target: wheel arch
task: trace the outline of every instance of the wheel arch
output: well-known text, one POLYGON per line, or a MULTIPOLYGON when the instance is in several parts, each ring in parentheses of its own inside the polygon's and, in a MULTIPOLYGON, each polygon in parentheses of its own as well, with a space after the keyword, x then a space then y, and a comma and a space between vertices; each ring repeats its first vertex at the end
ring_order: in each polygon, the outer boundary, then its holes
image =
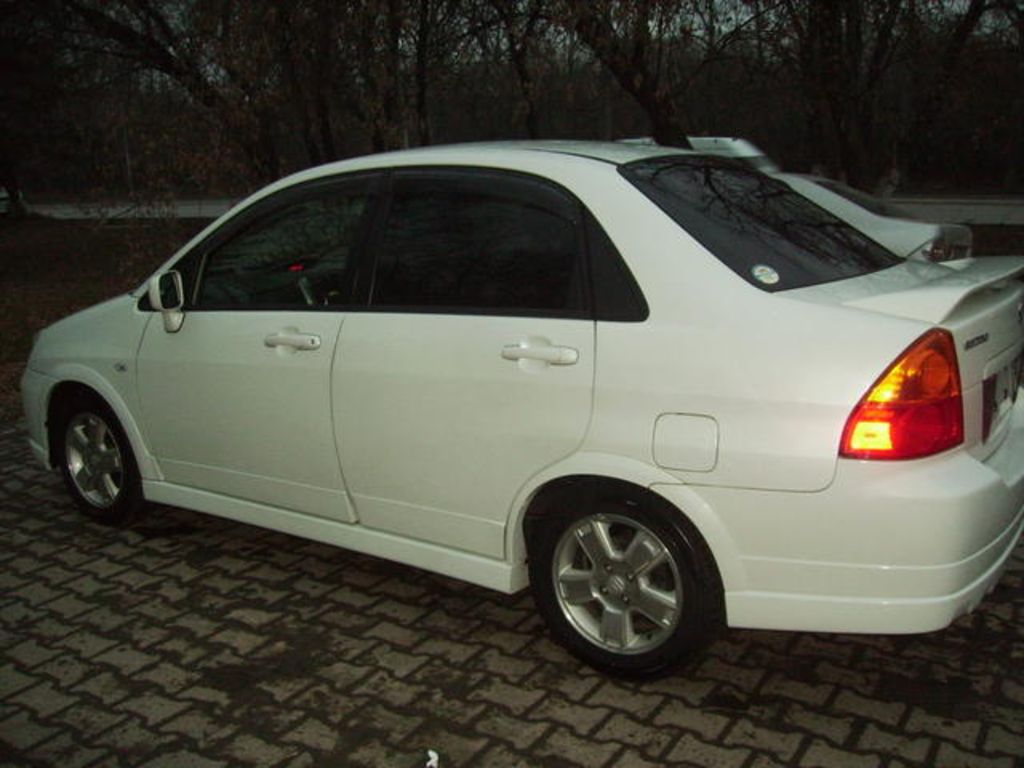
POLYGON ((746 583, 746 574, 735 542, 725 525, 694 487, 680 484, 678 480, 655 467, 640 462, 602 455, 585 460, 579 455, 569 461, 550 468, 536 478, 517 498, 512 519, 507 529, 506 549, 512 562, 524 562, 527 556, 526 539, 527 528, 543 517, 556 499, 564 498, 565 494, 589 494, 597 487, 609 488, 626 496, 631 495, 655 504, 666 514, 676 514, 691 525, 703 539, 718 570, 724 593, 743 589, 746 583))
POLYGON ((49 374, 56 380, 45 396, 47 456, 51 466, 57 466, 56 452, 59 442, 54 433, 60 408, 77 395, 91 396, 100 400, 113 412, 129 441, 140 475, 144 479, 162 479, 156 463, 147 449, 137 422, 120 393, 107 381, 92 369, 79 365, 61 367, 49 374))

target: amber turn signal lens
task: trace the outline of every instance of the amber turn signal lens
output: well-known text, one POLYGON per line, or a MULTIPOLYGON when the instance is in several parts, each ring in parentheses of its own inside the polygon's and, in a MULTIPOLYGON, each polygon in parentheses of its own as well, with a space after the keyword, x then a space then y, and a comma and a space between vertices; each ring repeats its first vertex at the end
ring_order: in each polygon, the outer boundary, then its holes
POLYGON ((963 439, 963 412, 959 371, 954 341, 950 333, 942 329, 935 329, 923 335, 890 366, 858 404, 847 421, 840 448, 840 456, 864 459, 902 459, 919 458, 941 452, 961 443, 963 439))

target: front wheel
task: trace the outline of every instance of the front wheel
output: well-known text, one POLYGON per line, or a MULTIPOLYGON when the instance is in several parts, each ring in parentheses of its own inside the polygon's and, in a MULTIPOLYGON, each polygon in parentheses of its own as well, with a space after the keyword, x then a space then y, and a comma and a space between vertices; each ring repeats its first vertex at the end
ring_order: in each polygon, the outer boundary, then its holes
POLYGON ((141 509, 143 502, 139 472, 126 435, 109 407, 96 397, 80 396, 68 404, 57 424, 52 437, 59 440, 59 466, 67 489, 78 507, 91 518, 107 524, 125 524, 134 519, 141 509))
POLYGON ((589 509, 575 508, 564 502, 533 524, 530 545, 530 576, 536 602, 556 640, 593 667, 617 674, 643 676, 665 673, 682 664, 710 642, 722 622, 722 591, 719 575, 707 547, 694 528, 674 510, 654 509, 642 500, 607 500, 589 509))

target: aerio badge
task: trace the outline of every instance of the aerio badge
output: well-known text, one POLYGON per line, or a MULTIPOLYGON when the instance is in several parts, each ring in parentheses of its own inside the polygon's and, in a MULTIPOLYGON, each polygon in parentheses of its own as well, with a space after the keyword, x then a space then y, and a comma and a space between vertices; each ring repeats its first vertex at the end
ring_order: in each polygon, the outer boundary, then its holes
POLYGON ((989 339, 989 333, 983 333, 966 341, 964 347, 966 351, 987 342, 989 339))
POLYGON ((774 285, 778 283, 780 279, 778 272, 773 268, 767 265, 761 264, 757 264, 752 267, 751 272, 754 278, 761 283, 767 285, 774 285))

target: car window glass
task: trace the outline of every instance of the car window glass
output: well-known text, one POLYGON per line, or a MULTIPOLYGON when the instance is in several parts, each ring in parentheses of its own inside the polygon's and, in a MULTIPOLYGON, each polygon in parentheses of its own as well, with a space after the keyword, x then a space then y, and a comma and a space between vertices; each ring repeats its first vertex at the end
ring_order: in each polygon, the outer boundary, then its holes
POLYGON ((337 191, 283 207, 261 218, 208 255, 196 302, 199 307, 240 306, 254 307, 315 306, 345 303, 348 299, 348 280, 356 258, 354 251, 368 205, 368 195, 337 191))
POLYGON ((539 182, 493 176, 451 174, 447 176, 399 175, 394 182, 392 206, 379 245, 372 301, 374 306, 468 310, 516 314, 520 312, 578 313, 582 307, 578 258, 580 248, 573 205, 565 196, 539 182))
POLYGON ((708 157, 670 156, 629 163, 619 171, 730 269, 755 286, 768 291, 797 288, 865 274, 898 264, 902 261, 873 240, 777 180, 729 160, 708 157))
POLYGON ((632 274, 613 243, 589 210, 585 215, 593 302, 593 315, 596 320, 627 322, 640 322, 647 319, 649 312, 646 301, 632 274))

